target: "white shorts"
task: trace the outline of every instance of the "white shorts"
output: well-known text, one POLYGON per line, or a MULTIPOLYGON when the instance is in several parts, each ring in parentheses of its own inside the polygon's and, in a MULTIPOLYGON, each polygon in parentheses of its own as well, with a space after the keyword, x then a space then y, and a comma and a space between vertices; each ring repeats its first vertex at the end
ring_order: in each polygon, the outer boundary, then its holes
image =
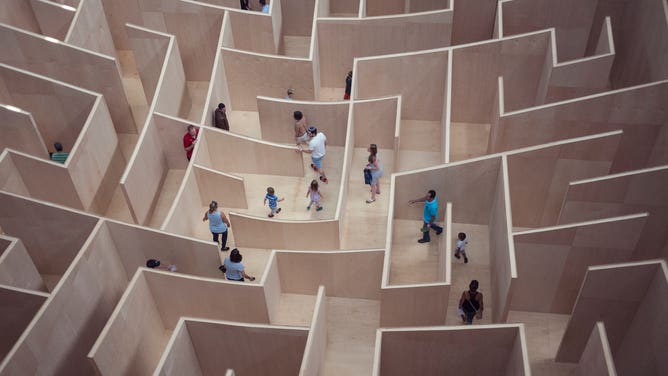
POLYGON ((296 142, 299 143, 309 143, 307 142, 311 139, 306 131, 303 135, 296 138, 296 142))

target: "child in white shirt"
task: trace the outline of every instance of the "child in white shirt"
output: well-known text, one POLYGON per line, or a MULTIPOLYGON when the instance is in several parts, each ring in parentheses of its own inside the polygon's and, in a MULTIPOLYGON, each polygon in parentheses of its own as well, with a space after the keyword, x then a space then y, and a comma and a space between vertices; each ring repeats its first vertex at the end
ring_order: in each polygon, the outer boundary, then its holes
POLYGON ((464 255, 464 263, 468 263, 468 259, 465 250, 468 243, 468 240, 465 233, 461 232, 458 234, 458 238, 457 245, 455 251, 455 255, 454 255, 457 259, 461 259, 460 255, 464 255))

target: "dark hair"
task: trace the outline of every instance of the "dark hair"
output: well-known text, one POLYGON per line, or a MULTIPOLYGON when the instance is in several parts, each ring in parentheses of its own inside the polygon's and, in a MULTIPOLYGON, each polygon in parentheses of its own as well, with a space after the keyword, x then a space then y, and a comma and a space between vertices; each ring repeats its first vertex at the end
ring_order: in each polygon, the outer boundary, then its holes
POLYGON ((303 117, 303 115, 301 111, 294 111, 293 116, 295 120, 301 120, 303 117))
POLYGON ((209 212, 211 213, 217 209, 218 205, 219 204, 215 201, 211 201, 211 202, 209 206, 209 212))
POLYGON ((466 234, 462 232, 458 233, 458 238, 459 240, 463 240, 466 239, 466 234))
POLYGON ((435 190, 429 190, 428 193, 430 199, 431 199, 435 198, 436 194, 435 190))
POLYGON ((272 195, 276 192, 275 191, 273 187, 268 187, 267 189, 267 193, 271 195, 272 195))
POLYGON ((310 126, 307 130, 308 133, 311 134, 316 135, 317 133, 317 128, 313 126, 310 126))
POLYGON ((259 3, 264 6, 265 4, 266 6, 266 0, 259 0, 259 3))
POLYGON ((317 180, 313 179, 310 185, 310 189, 314 191, 317 191, 319 187, 317 180))
POLYGON ((348 77, 352 77, 353 71, 351 71, 353 70, 349 71, 347 75, 348 77))
POLYGON ((155 268, 161 265, 160 261, 155 259, 149 259, 148 261, 147 259, 146 266, 149 268, 155 268))
POLYGON ((226 107, 224 103, 222 103, 222 102, 218 104, 218 109, 224 109, 226 107))
POLYGON ((375 156, 376 156, 378 151, 377 146, 376 144, 370 144, 369 149, 371 154, 375 156))
POLYGON ((477 291, 479 284, 477 280, 472 280, 470 283, 469 287, 470 291, 477 291))
POLYGON ((59 142, 55 142, 54 145, 54 147, 57 152, 61 152, 63 149, 62 144, 59 142))
POLYGON ((377 157, 373 154, 370 154, 368 158, 368 162, 371 163, 375 162, 376 158, 377 157))
POLYGON ((287 91, 287 94, 290 95, 294 94, 294 90, 291 88, 290 87, 287 91))
POLYGON ((234 263, 238 263, 242 261, 242 256, 237 248, 235 248, 231 251, 230 256, 230 261, 234 263))
POLYGON ((190 130, 195 128, 195 126, 193 125, 189 125, 188 124, 187 129, 189 132, 190 130))

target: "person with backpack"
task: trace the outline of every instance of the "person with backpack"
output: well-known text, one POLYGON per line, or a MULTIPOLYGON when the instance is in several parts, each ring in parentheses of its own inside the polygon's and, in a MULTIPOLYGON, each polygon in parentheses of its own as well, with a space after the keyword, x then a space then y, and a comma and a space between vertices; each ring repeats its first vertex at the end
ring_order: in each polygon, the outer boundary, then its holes
POLYGON ((483 299, 483 294, 477 291, 479 286, 478 280, 472 280, 469 286, 469 290, 463 292, 459 302, 459 310, 464 324, 471 325, 475 316, 478 320, 482 319, 482 313, 484 308, 483 299))

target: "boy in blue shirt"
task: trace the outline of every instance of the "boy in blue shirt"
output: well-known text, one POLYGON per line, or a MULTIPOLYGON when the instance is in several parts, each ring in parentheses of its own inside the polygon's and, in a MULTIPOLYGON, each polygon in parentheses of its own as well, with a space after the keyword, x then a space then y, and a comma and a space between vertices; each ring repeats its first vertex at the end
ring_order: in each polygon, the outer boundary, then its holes
POLYGON ((277 203, 283 201, 284 197, 279 199, 275 194, 274 188, 272 187, 268 187, 267 189, 267 193, 265 196, 264 201, 264 205, 266 205, 268 201, 269 202, 270 214, 269 212, 268 217, 274 217, 274 214, 278 214, 281 210, 282 209, 277 207, 277 203))
POLYGON ((436 194, 435 190, 429 190, 426 196, 418 199, 409 200, 409 204, 413 204, 419 202, 424 202, 423 221, 424 225, 421 229, 423 235, 422 239, 418 239, 418 243, 426 243, 430 241, 430 233, 429 235, 430 228, 435 230, 437 236, 443 232, 443 228, 435 224, 437 218, 438 206, 438 202, 435 198, 436 194))

